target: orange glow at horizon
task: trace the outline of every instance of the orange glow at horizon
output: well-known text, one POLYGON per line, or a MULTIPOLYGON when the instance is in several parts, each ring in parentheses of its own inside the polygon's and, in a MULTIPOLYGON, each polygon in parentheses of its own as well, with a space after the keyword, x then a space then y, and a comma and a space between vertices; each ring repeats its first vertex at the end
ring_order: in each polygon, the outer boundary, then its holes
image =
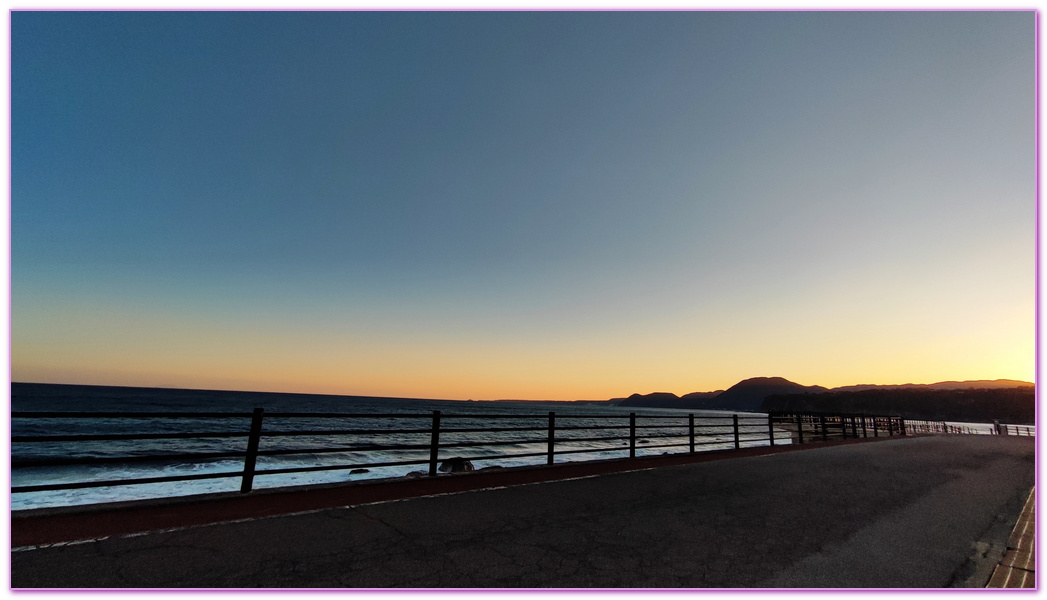
POLYGON ((97 350, 86 354, 78 344, 59 345, 60 349, 23 343, 11 365, 13 381, 290 392, 347 395, 455 399, 600 400, 662 390, 678 394, 725 389, 749 377, 779 376, 801 384, 831 387, 859 384, 930 383, 947 380, 994 379, 1034 380, 1032 364, 1021 369, 1026 350, 1001 347, 988 357, 965 361, 965 347, 950 348, 948 340, 884 353, 870 348, 843 364, 834 361, 834 344, 814 345, 789 358, 783 346, 767 342, 763 348, 719 346, 716 351, 682 347, 641 348, 624 352, 600 352, 599 343, 576 343, 545 349, 523 346, 495 350, 484 345, 449 344, 442 348, 372 341, 363 344, 367 351, 337 343, 286 339, 277 344, 266 344, 258 337, 216 339, 207 344, 188 343, 199 336, 183 329, 181 336, 172 332, 148 351, 133 339, 111 339, 97 350), (952 366, 942 367, 925 358, 933 353, 950 359, 952 366))
POLYGON ((977 290, 944 304, 930 300, 912 301, 915 287, 902 285, 873 294, 856 284, 800 290, 795 293, 686 307, 670 312, 615 316, 574 324, 521 324, 490 316, 463 315, 459 307, 428 309, 416 315, 404 312, 368 320, 330 307, 276 320, 249 314, 156 307, 138 308, 131 300, 73 301, 73 292, 26 298, 13 306, 11 370, 14 381, 458 399, 600 400, 656 391, 682 394, 727 388, 746 378, 778 376, 805 385, 832 387, 860 384, 931 383, 948 380, 1002 379, 1035 380, 1032 304, 995 297, 991 289, 977 290), (890 308, 904 303, 910 308, 904 314, 890 308))

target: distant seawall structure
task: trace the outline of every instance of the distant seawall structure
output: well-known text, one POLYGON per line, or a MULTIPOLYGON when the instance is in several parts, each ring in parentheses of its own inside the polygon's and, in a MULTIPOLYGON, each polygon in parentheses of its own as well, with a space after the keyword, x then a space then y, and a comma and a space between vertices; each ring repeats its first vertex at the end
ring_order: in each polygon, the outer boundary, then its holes
POLYGON ((951 389, 902 388, 889 389, 876 388, 850 392, 829 391, 818 394, 779 394, 768 396, 760 406, 760 411, 801 412, 815 412, 836 411, 855 414, 897 414, 909 419, 942 421, 985 422, 997 421, 1019 424, 1031 424, 1035 422, 1035 390, 1032 386, 1011 388, 951 389))

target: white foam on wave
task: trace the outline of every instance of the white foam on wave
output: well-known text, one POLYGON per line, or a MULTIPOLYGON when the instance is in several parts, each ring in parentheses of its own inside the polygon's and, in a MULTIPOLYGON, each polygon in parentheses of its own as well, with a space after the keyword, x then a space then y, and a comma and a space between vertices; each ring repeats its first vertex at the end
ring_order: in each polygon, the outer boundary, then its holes
MULTIPOLYGON (((688 452, 687 412, 696 412, 696 423, 708 428, 700 430, 699 451, 733 448, 733 432, 723 419, 728 414, 713 411, 651 410, 540 403, 452 403, 440 401, 294 396, 175 390, 108 389, 38 385, 14 388, 17 410, 66 411, 88 405, 99 411, 175 411, 198 410, 250 412, 250 406, 265 406, 265 411, 296 411, 378 413, 404 415, 393 419, 363 416, 346 419, 267 417, 263 432, 339 429, 426 429, 434 418, 424 413, 436 408, 445 412, 442 428, 536 427, 533 432, 444 432, 440 444, 463 442, 509 442, 513 443, 440 449, 440 460, 458 456, 470 459, 475 468, 545 465, 545 411, 556 410, 557 427, 616 424, 617 430, 557 429, 556 451, 591 450, 585 453, 556 454, 556 463, 622 458, 629 455, 626 441, 574 441, 570 438, 627 435, 628 414, 635 411, 641 421, 645 415, 675 415, 670 429, 638 429, 636 456, 688 452), (487 419, 482 415, 494 415, 513 419, 487 419), (658 433, 671 434, 672 438, 653 438, 658 433), (649 447, 669 444, 675 447, 649 447)), ((255 476, 253 488, 258 489, 402 477, 417 471, 428 472, 428 432, 411 434, 384 433, 343 435, 263 436, 261 450, 302 449, 304 454, 258 456, 257 470, 352 465, 344 469, 255 476), (372 467, 373 463, 419 461, 411 465, 372 467), (383 450, 374 446, 409 445, 415 449, 383 450), (338 447, 338 452, 307 451, 338 447)), ((213 460, 173 459, 148 462, 84 466, 20 468, 12 470, 13 487, 79 482, 242 472, 242 458, 213 460)), ((218 478, 11 494, 13 510, 239 491, 241 476, 218 478)), ((54 444, 23 443, 12 445, 12 459, 35 460, 188 453, 243 452, 247 436, 235 438, 205 438, 54 444)), ((211 431, 246 431, 249 419, 58 419, 20 418, 13 423, 19 435, 211 431)), ((742 433, 766 435, 766 426, 743 426, 742 433)), ((788 433, 783 430, 777 443, 788 443, 788 433)), ((768 445, 764 442, 743 442, 743 446, 768 445)))
MULTIPOLYGON (((239 491, 242 478, 236 477, 22 493, 12 495, 12 510, 66 506, 239 491)), ((120 480, 241 471, 243 464, 236 461, 225 460, 216 462, 176 464, 157 467, 128 465, 103 468, 28 469, 16 470, 12 478, 13 487, 90 480, 120 480)), ((351 473, 349 469, 255 476, 253 487, 257 489, 298 486, 401 477, 417 471, 428 471, 428 464, 366 468, 367 472, 351 473)), ((470 460, 475 468, 502 467, 506 468, 547 464, 545 456, 518 457, 506 454, 497 458, 470 460)), ((594 444, 589 444, 595 452, 555 455, 556 463, 625 458, 629 456, 628 448, 600 449, 594 444)), ((325 456, 308 461, 290 457, 259 462, 258 469, 296 467, 309 463, 319 466, 337 464, 325 456)), ((661 444, 684 444, 675 448, 649 448, 638 446, 635 453, 638 457, 687 452, 688 438, 670 438, 657 441, 661 444)), ((449 448, 440 460, 456 456, 468 458, 493 454, 491 449, 475 448, 459 452, 449 448)), ((377 463, 405 459, 402 455, 374 451, 368 461, 377 463)), ((733 448, 733 440, 722 440, 715 444, 699 446, 701 451, 733 448)), ((558 451, 581 448, 585 443, 564 442, 556 446, 558 451)), ((534 446, 517 448, 518 453, 542 452, 546 449, 534 446)), ((743 442, 744 447, 769 445, 766 441, 743 442)), ((777 444, 788 444, 789 439, 776 439, 777 444)))

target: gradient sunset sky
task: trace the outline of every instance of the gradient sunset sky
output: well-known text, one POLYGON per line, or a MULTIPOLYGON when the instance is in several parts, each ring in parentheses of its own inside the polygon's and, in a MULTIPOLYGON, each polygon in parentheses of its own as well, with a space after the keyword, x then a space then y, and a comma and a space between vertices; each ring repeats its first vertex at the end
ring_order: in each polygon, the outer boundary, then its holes
POLYGON ((14 12, 11 16, 12 380, 21 381, 285 391, 436 398, 604 399, 634 393, 712 391, 753 376, 781 376, 809 386, 1035 377, 1035 13, 1023 12, 277 13, 14 12))

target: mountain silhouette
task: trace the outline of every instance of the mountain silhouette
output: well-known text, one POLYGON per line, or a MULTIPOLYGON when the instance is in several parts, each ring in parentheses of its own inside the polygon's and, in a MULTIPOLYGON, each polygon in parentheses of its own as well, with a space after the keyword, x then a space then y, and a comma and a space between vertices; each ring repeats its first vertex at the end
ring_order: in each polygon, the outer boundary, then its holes
POLYGON ((612 399, 610 402, 619 406, 628 407, 687 408, 694 408, 696 404, 720 394, 722 390, 712 392, 695 392, 679 397, 674 394, 665 392, 657 392, 644 395, 635 393, 627 398, 612 399))
POLYGON ((974 389, 1000 389, 1020 387, 1035 387, 1035 383, 1005 379, 990 380, 947 381, 930 384, 914 384, 910 383, 894 385, 887 385, 865 384, 837 387, 829 390, 835 392, 843 392, 862 391, 872 389, 886 390, 891 389, 922 389, 945 390, 974 389))
POLYGON ((627 407, 677 408, 707 410, 760 411, 764 400, 770 396, 780 396, 802 394, 840 393, 874 391, 878 390, 885 392, 911 390, 941 391, 979 389, 994 390, 1020 388, 1035 388, 1035 384, 1022 381, 1002 379, 991 380, 947 381, 930 384, 913 384, 885 385, 865 384, 839 387, 830 389, 817 385, 805 386, 780 377, 757 377, 744 380, 723 391, 694 392, 680 396, 667 392, 658 392, 647 394, 634 393, 627 398, 617 398, 610 400, 611 404, 627 407))
POLYGON ((665 392, 655 392, 648 394, 643 394, 635 393, 626 398, 617 398, 610 401, 613 404, 629 407, 674 407, 679 403, 680 399, 676 394, 665 392))
POLYGON ((781 377, 757 377, 744 380, 738 383, 721 393, 702 401, 702 405, 692 407, 713 410, 757 411, 766 396, 780 394, 802 394, 827 392, 827 388, 820 386, 804 386, 781 377))

